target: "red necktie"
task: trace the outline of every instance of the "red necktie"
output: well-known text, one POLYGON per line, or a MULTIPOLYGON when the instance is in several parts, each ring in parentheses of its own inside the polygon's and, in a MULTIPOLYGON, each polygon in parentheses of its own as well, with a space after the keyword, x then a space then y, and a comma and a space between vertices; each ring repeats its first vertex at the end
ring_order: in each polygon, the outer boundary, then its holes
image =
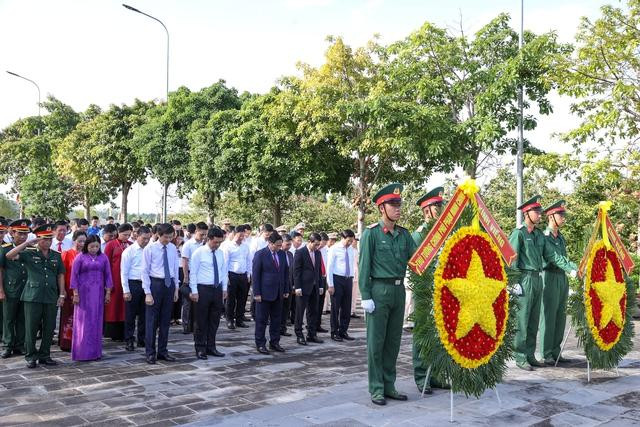
POLYGON ((274 263, 276 267, 276 269, 280 270, 279 269, 279 264, 276 254, 276 252, 272 252, 273 256, 274 263))
POLYGON ((62 250, 62 243, 63 242, 59 241, 58 246, 58 252, 60 252, 61 254, 62 250))

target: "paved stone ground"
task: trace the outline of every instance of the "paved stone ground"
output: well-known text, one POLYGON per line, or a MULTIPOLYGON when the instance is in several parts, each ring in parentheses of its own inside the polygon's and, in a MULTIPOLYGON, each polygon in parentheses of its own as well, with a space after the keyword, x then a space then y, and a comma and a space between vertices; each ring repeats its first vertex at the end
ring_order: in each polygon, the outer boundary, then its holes
MULTIPOLYGON (((141 348, 132 353, 125 351, 120 343, 105 342, 104 359, 96 362, 71 362, 68 354, 57 351, 52 355, 62 364, 51 368, 27 369, 21 357, 0 361, 0 425, 28 424, 65 426, 78 425, 195 425, 282 426, 443 425, 449 422, 450 394, 443 390, 421 399, 411 377, 410 334, 405 334, 398 363, 398 389, 409 394, 409 402, 390 402, 385 408, 371 405, 366 389, 366 359, 363 321, 359 319, 352 323, 351 334, 358 340, 348 343, 336 343, 328 339, 321 345, 298 346, 292 337, 283 337, 282 343, 287 353, 266 356, 257 354, 253 342, 253 328, 229 331, 222 325, 219 332, 219 349, 227 353, 226 357, 199 361, 194 357, 191 335, 182 335, 177 327, 171 329, 169 349, 179 360, 173 363, 161 362, 154 366, 145 364, 141 348)), ((478 399, 455 395, 454 421, 458 425, 625 425, 640 424, 640 345, 620 365, 618 378, 614 372, 593 371, 591 383, 587 384, 586 361, 571 339, 566 354, 577 359, 575 363, 563 368, 543 368, 529 374, 512 366, 505 381, 498 386, 501 403, 493 390, 478 399)), ((328 316, 324 316, 323 324, 328 324, 328 316)))

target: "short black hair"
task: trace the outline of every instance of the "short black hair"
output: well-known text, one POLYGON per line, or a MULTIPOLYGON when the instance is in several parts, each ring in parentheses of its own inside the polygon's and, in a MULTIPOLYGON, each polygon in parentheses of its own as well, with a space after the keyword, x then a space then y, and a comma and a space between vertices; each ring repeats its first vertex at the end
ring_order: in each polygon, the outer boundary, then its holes
POLYGON ((141 225, 138 221, 134 221, 131 223, 133 230, 138 229, 141 225))
MULTIPOLYGON (((46 220, 44 218, 40 217, 35 217, 37 218, 34 218, 31 225, 32 229, 34 229, 41 225, 42 225, 46 224, 46 220)), ((88 226, 88 221, 87 224, 88 226)), ((85 221, 86 223, 86 220, 85 221)))
POLYGON ((341 237, 346 239, 347 238, 355 238, 355 233, 350 229, 346 229, 341 232, 341 237))
POLYGON ((302 237, 302 236, 299 232, 295 231, 292 231, 290 234, 291 238, 293 239, 297 237, 302 237))
POLYGON ((149 227, 145 226, 140 226, 138 230, 138 234, 147 234, 151 233, 151 231, 149 227))
POLYGON ((56 221, 54 224, 56 228, 59 226, 63 226, 67 227, 67 222, 63 220, 58 220, 60 221, 56 221))
POLYGON ((108 215, 107 220, 114 220, 114 217, 113 216, 109 216, 108 215))
POLYGON ((282 241, 283 239, 283 238, 278 232, 274 231, 272 231, 269 236, 268 239, 268 241, 273 244, 274 244, 278 241, 282 241))
POLYGON ((196 229, 196 224, 192 223, 189 223, 186 228, 188 232, 192 234, 195 233, 196 229))
POLYGON ((116 233, 118 230, 115 224, 106 224, 103 229, 103 233, 116 233))
POLYGON ((94 220, 99 220, 99 217, 97 216, 92 216, 91 219, 94 220))
POLYGON ((289 234, 286 233, 281 236, 283 241, 286 242, 291 241, 292 239, 290 234, 289 234))
POLYGON ((205 231, 209 229, 208 225, 204 222, 197 222, 199 223, 195 224, 196 230, 205 230, 205 231))
POLYGON ((92 235, 88 236, 82 249, 82 252, 86 254, 87 252, 88 254, 88 246, 92 243, 96 243, 96 242, 100 244, 98 250, 97 255, 101 255, 101 241, 99 236, 94 234, 95 235, 92 235))
POLYGON ((235 227, 235 232, 238 233, 244 233, 245 231, 245 226, 243 225, 239 225, 235 227))
POLYGON ((274 231, 273 225, 269 223, 264 223, 262 227, 262 232, 268 232, 270 233, 274 231))
POLYGON ((166 235, 171 235, 175 233, 175 231, 172 225, 173 224, 165 223, 160 223, 162 224, 157 224, 157 233, 159 236, 166 235))
POLYGON ((309 235, 309 241, 312 242, 318 242, 322 240, 320 233, 314 232, 309 235))
POLYGON ((209 227, 207 234, 207 238, 210 240, 214 238, 224 238, 224 235, 223 230, 218 227, 211 227, 210 229, 209 227))
POLYGON ((170 224, 173 225, 181 225, 181 222, 179 220, 175 219, 173 220, 171 220, 170 224))
POLYGON ((133 226, 132 225, 128 223, 123 223, 125 224, 121 224, 118 228, 118 232, 120 233, 133 230, 133 226))
POLYGON ((251 231, 252 229, 251 225, 247 223, 248 224, 244 224, 245 230, 247 230, 251 231))
MULTIPOLYGON (((77 225, 80 226, 89 225, 89 221, 84 218, 79 218, 77 221, 77 225)), ((37 219, 33 221, 35 222, 39 219, 37 219)))
POLYGON ((72 241, 75 241, 79 238, 77 237, 85 236, 86 238, 87 234, 85 231, 81 230, 76 230, 72 235, 72 241))
POLYGON ((158 225, 160 224, 154 224, 151 228, 151 230, 153 234, 157 234, 158 230, 158 225))
POLYGON ((321 237, 322 242, 323 241, 328 241, 329 239, 329 238, 328 234, 324 232, 321 232, 319 233, 321 237))

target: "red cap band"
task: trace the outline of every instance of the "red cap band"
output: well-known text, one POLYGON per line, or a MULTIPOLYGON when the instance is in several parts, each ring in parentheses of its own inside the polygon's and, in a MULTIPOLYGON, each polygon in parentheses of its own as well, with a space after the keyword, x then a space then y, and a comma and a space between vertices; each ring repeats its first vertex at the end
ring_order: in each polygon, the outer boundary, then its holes
POLYGON ((427 199, 420 204, 420 208, 423 208, 433 204, 438 203, 443 201, 443 198, 440 196, 437 196, 427 199))
POLYGON ((555 213, 561 212, 565 212, 567 210, 563 207, 558 207, 553 209, 552 209, 546 212, 547 217, 548 216, 551 215, 555 213))
POLYGON ((540 208, 542 207, 540 203, 536 202, 525 206, 521 209, 523 213, 536 208, 540 208))
POLYGON ((387 194, 378 198, 377 202, 376 200, 376 205, 378 206, 385 202, 392 200, 397 200, 401 201, 402 200, 400 195, 398 194, 387 194))

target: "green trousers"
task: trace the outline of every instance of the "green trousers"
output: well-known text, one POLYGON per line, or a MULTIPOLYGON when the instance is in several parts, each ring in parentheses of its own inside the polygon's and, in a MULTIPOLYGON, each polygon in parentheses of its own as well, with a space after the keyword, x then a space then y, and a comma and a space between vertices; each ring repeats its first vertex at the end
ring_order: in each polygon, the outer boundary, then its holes
POLYGON ((367 350, 369 391, 372 396, 381 396, 395 392, 396 368, 396 363, 401 341, 404 316, 405 294, 404 286, 398 286, 373 281, 371 294, 375 305, 374 313, 366 313, 367 350))
MULTIPOLYGON (((412 356, 414 375, 414 379, 419 391, 423 390, 427 372, 430 364, 420 356, 420 350, 417 345, 415 340, 413 340, 412 347, 412 356)), ((430 373, 429 386, 437 388, 443 388, 446 383, 432 368, 430 373)))
POLYGON ((56 320, 58 308, 56 304, 29 302, 24 302, 25 324, 25 328, 26 332, 25 337, 25 358, 27 361, 38 360, 42 360, 50 357, 50 352, 56 320), (36 347, 36 335, 42 324, 42 338, 39 350, 36 347))
POLYGON ((542 355, 544 359, 556 359, 559 355, 562 342, 564 335, 566 320, 566 310, 569 286, 565 271, 555 271, 545 270, 543 275, 542 314, 540 321, 540 328, 542 355))
POLYGON ((24 351, 25 324, 23 302, 18 298, 14 298, 6 297, 2 305, 3 319, 2 317, 3 340, 6 350, 17 350, 24 351))
POLYGON ((524 295, 518 296, 519 309, 517 315, 517 330, 514 341, 514 352, 517 363, 529 362, 535 359, 535 352, 538 328, 539 324, 542 293, 542 278, 539 272, 522 271, 520 283, 524 295))

